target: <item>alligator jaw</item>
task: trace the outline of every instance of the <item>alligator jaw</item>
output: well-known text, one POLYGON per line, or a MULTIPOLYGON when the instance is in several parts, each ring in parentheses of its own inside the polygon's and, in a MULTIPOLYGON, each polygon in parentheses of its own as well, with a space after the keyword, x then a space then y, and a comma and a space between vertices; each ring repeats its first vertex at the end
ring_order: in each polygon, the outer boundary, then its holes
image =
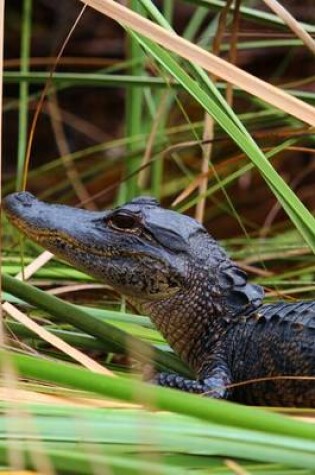
POLYGON ((2 207, 10 221, 16 227, 22 232, 33 240, 37 241, 41 241, 41 236, 47 234, 47 228, 45 228, 40 223, 39 216, 36 217, 36 206, 39 202, 30 192, 18 192, 17 193, 13 193, 4 198, 2 203, 2 207))
POLYGON ((3 199, 3 208, 7 216, 14 226, 15 226, 28 237, 63 257, 62 252, 57 252, 63 250, 58 248, 58 244, 62 241, 74 244, 79 248, 85 248, 84 243, 81 239, 77 239, 76 234, 80 234, 81 230, 90 228, 94 219, 102 217, 104 218, 106 213, 93 213, 83 210, 67 206, 56 204, 49 204, 39 200, 29 192, 18 192, 9 195, 3 199))
POLYGON ((4 198, 2 206, 8 218, 12 223, 16 227, 24 234, 32 240, 40 244, 41 246, 74 265, 85 270, 85 264, 80 262, 82 255, 89 256, 90 260, 96 255, 106 256, 106 239, 101 248, 98 242, 99 238, 97 228, 94 221, 100 220, 104 220, 108 212, 93 212, 58 204, 51 204, 43 202, 39 200, 29 192, 18 192, 9 195, 4 198), (87 239, 82 238, 87 235, 87 239))
MULTIPOLYGON (((108 224, 109 216, 117 211, 110 211, 93 212, 59 204, 50 204, 41 201, 28 192, 19 192, 7 196, 3 201, 3 208, 12 224, 28 237, 56 255, 86 273, 106 283, 128 297, 142 301, 146 299, 153 300, 172 295, 177 292, 183 279, 180 263, 174 269, 173 262, 173 255, 166 253, 161 246, 134 233, 119 231, 108 224)), ((143 203, 136 200, 124 208, 132 214, 136 216, 143 203)), ((160 209, 158 204, 148 199, 143 198, 146 204, 160 209)))

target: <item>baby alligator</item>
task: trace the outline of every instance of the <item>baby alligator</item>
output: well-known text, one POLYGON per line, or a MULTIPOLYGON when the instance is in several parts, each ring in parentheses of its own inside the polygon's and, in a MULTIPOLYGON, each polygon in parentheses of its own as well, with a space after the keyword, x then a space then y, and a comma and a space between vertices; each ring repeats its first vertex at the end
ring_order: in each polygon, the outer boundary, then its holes
POLYGON ((197 221, 191 218, 163 208, 152 198, 141 197, 113 210, 101 212, 93 212, 57 204, 48 204, 40 201, 28 192, 10 194, 4 201, 4 208, 12 223, 31 239, 88 274, 105 282, 124 295, 140 312, 149 316, 174 350, 196 375, 197 380, 189 380, 177 374, 160 373, 154 378, 158 384, 218 398, 224 398, 247 404, 315 407, 315 301, 292 303, 280 302, 272 304, 262 304, 264 293, 262 287, 249 283, 246 273, 228 258, 225 252, 197 221))

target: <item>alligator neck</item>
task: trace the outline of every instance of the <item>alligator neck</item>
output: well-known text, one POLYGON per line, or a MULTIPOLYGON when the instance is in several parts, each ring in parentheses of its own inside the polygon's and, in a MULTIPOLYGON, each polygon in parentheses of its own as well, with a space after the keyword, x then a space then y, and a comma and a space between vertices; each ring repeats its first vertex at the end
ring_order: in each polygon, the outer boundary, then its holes
POLYGON ((224 312, 219 302, 210 295, 210 291, 204 278, 205 276, 200 275, 200 281, 195 274, 196 284, 187 291, 182 291, 170 298, 158 301, 151 301, 136 305, 141 313, 148 315, 160 331, 173 349, 190 368, 198 373, 200 360, 198 357, 199 353, 199 348, 204 339, 204 335, 207 335, 209 347, 214 345, 226 327, 226 321, 221 317, 224 312))
POLYGON ((190 276, 188 280, 191 284, 188 288, 182 289, 174 295, 163 300, 139 302, 135 301, 132 303, 143 313, 149 315, 152 320, 172 347, 191 368, 198 372, 197 366, 199 346, 213 348, 215 344, 222 336, 231 323, 241 321, 243 316, 251 315, 261 304, 263 297, 263 289, 259 286, 247 282, 247 274, 228 258, 224 250, 208 235, 204 235, 200 243, 198 254, 189 270, 190 276), (207 335, 207 342, 204 342, 204 335, 207 335))

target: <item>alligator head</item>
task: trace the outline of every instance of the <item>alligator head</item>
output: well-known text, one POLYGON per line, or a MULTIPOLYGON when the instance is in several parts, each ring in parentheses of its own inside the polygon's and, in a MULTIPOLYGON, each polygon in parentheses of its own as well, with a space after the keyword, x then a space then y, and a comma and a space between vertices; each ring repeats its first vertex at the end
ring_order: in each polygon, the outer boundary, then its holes
POLYGON ((108 284, 131 300, 140 310, 149 314, 169 340, 172 327, 169 321, 176 318, 187 323, 178 325, 184 331, 188 331, 188 326, 201 318, 205 321, 225 319, 235 319, 254 310, 260 305, 263 294, 261 287, 248 283, 246 274, 235 265, 227 256, 225 252, 207 232, 204 227, 192 218, 161 207, 156 200, 146 197, 137 198, 124 205, 109 211, 93 212, 58 204, 50 204, 40 201, 28 192, 12 193, 5 198, 3 204, 5 212, 14 225, 30 238, 61 258, 87 273, 108 284))
POLYGON ((101 212, 92 212, 67 206, 42 202, 26 191, 9 195, 4 200, 3 207, 11 222, 27 236, 61 258, 91 275, 106 282, 125 295, 142 299, 159 299, 174 294, 182 287, 189 285, 186 277, 189 251, 189 240, 193 232, 203 232, 201 227, 193 220, 171 211, 163 210, 154 199, 142 197, 114 210, 101 212))

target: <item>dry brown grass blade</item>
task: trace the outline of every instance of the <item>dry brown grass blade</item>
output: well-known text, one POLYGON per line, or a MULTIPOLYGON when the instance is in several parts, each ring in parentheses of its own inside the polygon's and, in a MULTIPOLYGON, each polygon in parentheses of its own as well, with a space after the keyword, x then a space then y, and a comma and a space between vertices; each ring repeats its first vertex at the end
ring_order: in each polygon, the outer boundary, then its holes
POLYGON ((53 256, 53 254, 48 251, 44 251, 27 266, 22 270, 24 271, 19 272, 15 277, 20 280, 26 280, 30 278, 33 274, 47 263, 53 256))
MULTIPOLYGON (((315 290, 315 285, 311 285, 307 286, 305 285, 301 285, 303 286, 291 288, 290 290, 286 289, 287 290, 280 290, 278 289, 274 291, 269 291, 265 294, 268 298, 272 297, 280 299, 282 298, 290 299, 288 298, 294 299, 293 295, 297 295, 297 296, 303 292, 314 292, 315 290)), ((299 298, 295 297, 295 300, 299 298)))
POLYGON ((119 23, 148 38, 169 50, 198 65, 213 74, 251 94, 310 125, 315 126, 315 108, 290 95, 284 91, 262 80, 257 78, 222 59, 206 51, 194 44, 179 36, 172 31, 168 31, 143 17, 124 6, 119 4, 112 0, 79 0, 84 4, 88 5, 103 14, 110 17, 119 23))
POLYGON ((141 406, 134 404, 102 398, 94 398, 86 396, 80 392, 76 392, 60 388, 52 394, 49 393, 49 388, 47 391, 47 386, 42 386, 37 390, 32 390, 20 388, 18 387, 8 393, 3 387, 0 387, 0 401, 7 401, 20 403, 52 404, 65 406, 63 405, 91 408, 115 408, 119 409, 132 408, 141 408, 141 406))
POLYGON ((90 283, 88 284, 83 284, 65 285, 51 289, 47 290, 47 294, 48 293, 52 295, 60 295, 66 293, 80 292, 84 290, 106 289, 110 287, 102 284, 94 284, 90 283))
POLYGON ((233 474, 238 475, 250 475, 251 472, 248 471, 235 461, 230 459, 226 459, 224 462, 228 469, 230 469, 233 474))
POLYGON ((203 140, 209 142, 202 147, 202 155, 200 171, 203 178, 200 181, 198 193, 201 198, 196 205, 195 219, 201 223, 203 223, 206 204, 206 193, 208 186, 209 165, 210 163, 213 149, 214 127, 214 120, 210 115, 206 113, 205 117, 203 135, 203 140))
POLYGON ((45 98, 51 84, 52 77, 54 73, 59 62, 60 57, 62 56, 65 49, 73 32, 77 26, 87 6, 83 6, 73 25, 68 34, 64 42, 55 59, 52 69, 50 70, 49 77, 45 84, 40 96, 38 104, 35 110, 35 113, 31 124, 24 166, 24 174, 22 188, 24 191, 26 188, 26 184, 28 171, 31 155, 32 146, 36 128, 37 122, 43 106, 45 98))
POLYGON ((160 125, 159 125, 163 117, 167 103, 168 94, 168 90, 166 88, 162 96, 156 112, 155 118, 153 122, 151 130, 147 139, 144 156, 141 162, 141 170, 138 176, 138 185, 142 190, 147 186, 150 170, 148 166, 152 157, 153 148, 155 139, 159 129, 160 125))
POLYGON ((188 186, 180 193, 172 203, 173 208, 174 207, 178 205, 192 194, 199 185, 203 182, 205 177, 208 179, 209 175, 209 170, 207 169, 206 173, 201 174, 194 178, 194 180, 190 182, 188 186))
POLYGON ((35 322, 9 302, 2 303, 2 309, 13 318, 24 325, 26 327, 53 346, 69 356, 74 360, 80 363, 81 365, 94 372, 107 375, 108 376, 114 376, 114 374, 101 365, 90 358, 55 335, 52 334, 44 328, 35 322))
POLYGON ((315 42, 308 32, 304 30, 300 23, 289 13, 287 9, 282 6, 277 0, 263 0, 266 5, 280 18, 281 18, 286 25, 295 33, 297 37, 299 37, 307 48, 315 55, 315 42))
POLYGON ((87 202, 86 208, 92 211, 96 211, 97 207, 81 179, 80 174, 71 156, 71 152, 66 135, 62 116, 59 105, 59 100, 57 95, 57 91, 53 89, 50 94, 48 102, 48 108, 51 121, 52 129, 54 133, 55 139, 68 180, 71 185, 73 190, 80 202, 87 202), (67 161, 63 157, 71 157, 67 161))
MULTIPOLYGON (((206 193, 208 185, 208 172, 213 150, 214 128, 215 123, 211 115, 206 112, 205 115, 203 133, 203 142, 205 142, 202 148, 202 154, 200 172, 203 177, 198 186, 199 188, 198 192, 200 199, 196 204, 195 219, 201 223, 203 222, 206 204, 206 193)), ((217 29, 213 42, 213 46, 212 50, 214 55, 219 55, 222 41, 225 32, 227 19, 231 4, 232 4, 232 0, 228 0, 220 13, 217 29)), ((214 75, 212 79, 214 83, 217 79, 214 75)))
MULTIPOLYGON (((303 247, 301 245, 301 248, 295 249, 289 249, 282 252, 277 250, 278 251, 272 251, 269 253, 264 253, 263 258, 264 262, 269 260, 273 260, 277 258, 289 257, 296 256, 308 255, 310 254, 310 250, 307 246, 303 247)), ((249 265, 261 261, 261 256, 257 255, 253 255, 243 260, 243 263, 249 265)))
POLYGON ((27 470, 17 470, 19 471, 13 470, 15 471, 9 470, 11 471, 1 471, 1 475, 41 475, 40 472, 36 472, 27 470))

